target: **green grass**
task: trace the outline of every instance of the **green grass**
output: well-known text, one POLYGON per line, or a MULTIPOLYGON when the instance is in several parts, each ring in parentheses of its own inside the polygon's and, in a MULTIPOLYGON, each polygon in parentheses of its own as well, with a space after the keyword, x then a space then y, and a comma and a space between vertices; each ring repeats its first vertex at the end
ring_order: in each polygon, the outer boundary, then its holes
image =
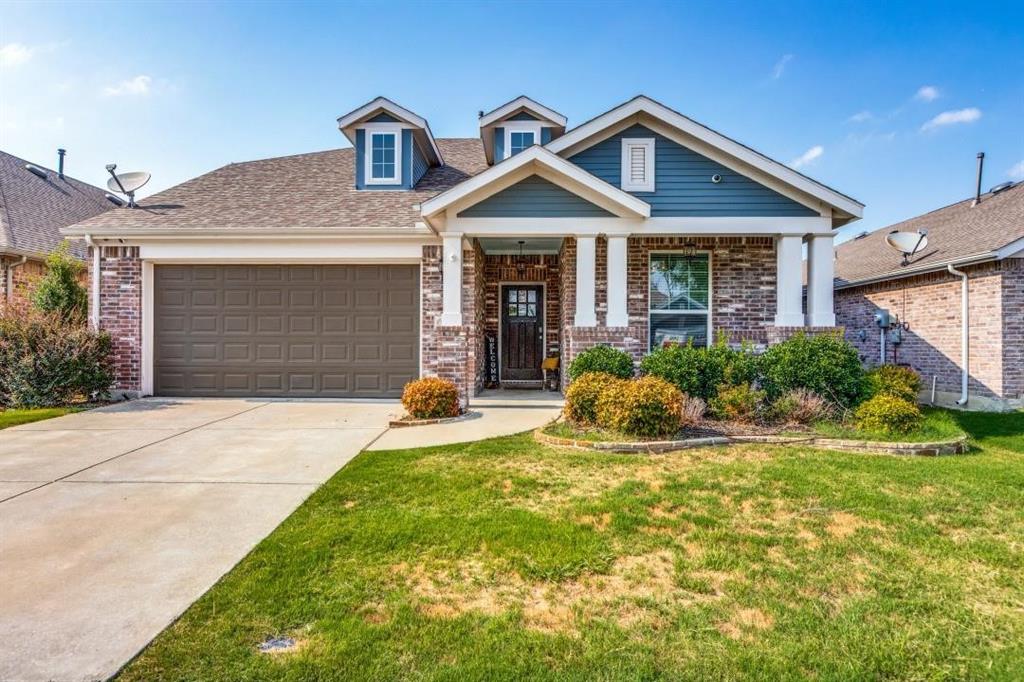
POLYGON ((814 431, 820 435, 831 438, 883 441, 918 442, 926 442, 952 440, 964 436, 965 432, 953 411, 939 408, 922 407, 924 419, 920 428, 907 434, 894 434, 883 432, 873 432, 854 428, 850 425, 825 422, 814 425, 814 431))
POLYGON ((325 485, 126 668, 124 680, 426 680, 881 679, 1019 679, 1024 649, 1024 412, 1007 415, 955 415, 978 446, 970 456, 914 458, 832 452, 800 447, 731 446, 652 456, 630 456, 546 448, 526 435, 455 446, 361 454, 325 485), (295 654, 258 654, 258 643, 273 635, 293 635, 303 646, 295 654))
POLYGON ((80 411, 83 408, 73 407, 58 407, 52 408, 10 409, 0 411, 0 429, 16 426, 61 416, 74 412, 80 411))

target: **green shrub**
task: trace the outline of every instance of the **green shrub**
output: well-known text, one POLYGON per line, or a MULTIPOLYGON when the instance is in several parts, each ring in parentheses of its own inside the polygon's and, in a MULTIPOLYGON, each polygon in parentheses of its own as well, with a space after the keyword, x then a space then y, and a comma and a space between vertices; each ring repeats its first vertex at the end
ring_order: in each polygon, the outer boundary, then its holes
POLYGON ((717 395, 709 402, 709 411, 715 418, 746 423, 752 422, 757 415, 765 398, 765 392, 756 389, 750 384, 744 384, 734 385, 722 384, 719 388, 717 395))
POLYGON ((684 393, 707 401, 715 397, 721 384, 734 385, 752 383, 757 377, 757 357, 748 346, 738 349, 731 348, 723 338, 709 348, 693 346, 692 341, 684 345, 666 346, 656 349, 642 359, 640 367, 642 374, 663 378, 684 393))
POLYGON ((39 311, 56 313, 66 318, 79 320, 84 319, 87 313, 87 291, 77 280, 86 266, 69 254, 67 242, 63 242, 47 257, 45 274, 37 281, 31 295, 32 303, 39 311))
POLYGON ((828 401, 819 395, 806 389, 794 389, 776 399, 767 410, 767 416, 769 421, 786 424, 797 424, 806 425, 830 419, 834 416, 834 408, 828 401))
POLYGON ((857 428, 865 431, 890 434, 904 434, 917 430, 923 424, 923 416, 919 408, 916 404, 895 396, 887 394, 879 394, 862 403, 855 411, 854 417, 857 428))
POLYGON ((599 372, 625 379, 631 378, 634 374, 633 359, 629 353, 606 345, 598 345, 585 350, 576 356, 570 364, 568 374, 571 381, 575 381, 579 377, 586 373, 593 372, 599 372))
POLYGON ((0 405, 8 407, 50 407, 106 397, 114 378, 111 356, 112 341, 106 332, 93 332, 78 321, 66 318, 59 312, 43 312, 27 308, 7 311, 0 316, 0 405))
POLYGON ((865 378, 866 386, 865 391, 868 397, 872 397, 882 394, 889 395, 903 399, 913 403, 917 403, 921 387, 920 377, 911 368, 893 365, 882 365, 867 372, 865 378))
POLYGON ((856 349, 837 333, 830 333, 810 336, 800 332, 785 341, 769 347, 760 358, 761 384, 770 399, 775 399, 794 389, 808 389, 844 407, 852 406, 862 397, 864 386, 864 372, 856 349))
POLYGON ((644 377, 604 389, 599 402, 599 412, 603 426, 632 436, 643 437, 666 437, 675 434, 680 429, 683 395, 673 385, 657 377, 644 377))
POLYGON ((597 423, 597 404, 603 390, 610 385, 623 380, 609 374, 598 372, 591 372, 582 375, 573 381, 566 390, 564 412, 567 419, 574 423, 584 425, 597 423))
POLYGON ((457 387, 449 380, 436 377, 428 377, 408 382, 403 391, 401 402, 411 416, 417 419, 437 419, 457 416, 460 412, 460 407, 457 387))

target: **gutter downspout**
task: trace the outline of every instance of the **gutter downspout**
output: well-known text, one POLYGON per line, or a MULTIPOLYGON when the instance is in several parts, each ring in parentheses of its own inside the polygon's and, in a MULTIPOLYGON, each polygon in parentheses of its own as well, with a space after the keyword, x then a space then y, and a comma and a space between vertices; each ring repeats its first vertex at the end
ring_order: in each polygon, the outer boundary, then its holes
POLYGON ((14 269, 23 266, 27 261, 29 257, 22 255, 19 261, 9 263, 5 269, 6 282, 5 287, 5 303, 10 304, 13 299, 13 290, 14 284, 13 273, 14 269))
POLYGON ((967 273, 955 269, 950 263, 947 267, 949 274, 961 277, 961 316, 962 326, 961 333, 962 363, 961 398, 955 402, 959 406, 967 405, 969 398, 968 390, 969 374, 969 282, 967 273))
POLYGON ((91 276, 91 292, 92 304, 89 317, 90 325, 94 331, 99 331, 100 309, 100 247, 95 243, 90 234, 85 234, 84 240, 91 250, 93 259, 93 266, 91 276))

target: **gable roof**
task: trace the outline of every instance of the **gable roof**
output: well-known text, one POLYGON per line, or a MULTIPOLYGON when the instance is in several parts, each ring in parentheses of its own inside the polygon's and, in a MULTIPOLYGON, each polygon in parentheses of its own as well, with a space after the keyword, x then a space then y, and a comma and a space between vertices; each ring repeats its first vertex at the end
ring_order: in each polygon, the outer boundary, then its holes
POLYGON ((683 134, 686 139, 679 142, 693 148, 695 141, 703 146, 694 150, 784 193, 786 188, 796 191, 806 205, 808 196, 821 202, 833 210, 835 227, 862 217, 864 205, 856 200, 703 125, 656 101, 640 95, 574 128, 545 146, 553 152, 572 154, 602 139, 604 133, 613 134, 617 126, 636 120, 644 121, 644 117, 663 124, 683 134))
POLYGON ((497 123, 507 117, 524 110, 537 115, 558 127, 564 129, 567 123, 567 117, 547 107, 524 95, 522 95, 480 116, 479 124, 481 128, 497 123))
POLYGON ((430 168, 411 191, 363 191, 355 189, 355 151, 351 148, 339 149, 230 164, 138 201, 140 208, 111 211, 87 220, 65 231, 69 234, 83 235, 167 233, 178 234, 197 232, 210 235, 255 230, 269 233, 372 228, 396 228, 412 231, 421 220, 418 209, 419 203, 469 178, 487 168, 480 139, 437 139, 448 165, 430 168))
MULTIPOLYGON (((63 238, 60 229, 114 208, 113 204, 105 198, 105 190, 65 175, 62 179, 56 171, 32 164, 46 171, 46 178, 39 177, 25 168, 29 162, 0 150, 0 253, 39 257, 45 256, 60 244, 63 238)), ((72 253, 84 258, 84 244, 71 244, 72 253)))
POLYGON ((977 206, 972 206, 973 199, 968 199, 875 231, 862 237, 845 242, 837 247, 835 267, 837 288, 906 276, 945 268, 949 264, 959 264, 1004 258, 1024 249, 1024 181, 1000 192, 983 194, 977 206), (892 230, 915 232, 920 229, 927 230, 928 243, 923 253, 913 257, 908 265, 902 266, 902 255, 887 244, 885 238, 892 230))
POLYGON ((338 128, 352 144, 356 144, 354 131, 356 126, 382 113, 386 113, 412 126, 416 131, 422 146, 436 158, 431 159, 439 165, 444 165, 444 160, 439 147, 426 119, 382 96, 378 97, 350 112, 338 117, 338 128))

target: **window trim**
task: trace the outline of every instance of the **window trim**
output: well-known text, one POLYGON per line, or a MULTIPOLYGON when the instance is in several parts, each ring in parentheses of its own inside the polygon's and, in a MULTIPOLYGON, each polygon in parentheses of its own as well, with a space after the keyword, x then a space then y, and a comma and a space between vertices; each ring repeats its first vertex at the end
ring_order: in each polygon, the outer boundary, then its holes
POLYGON ((655 192, 655 155, 656 147, 655 138, 621 138, 621 189, 630 192, 655 192), (645 147, 645 181, 641 183, 632 183, 629 175, 630 162, 630 150, 634 147, 645 147))
POLYGON ((379 127, 366 126, 366 132, 364 157, 364 184, 369 185, 400 185, 402 181, 402 128, 393 126, 379 127), (387 178, 373 178, 372 173, 372 156, 373 146, 372 142, 375 135, 392 135, 395 141, 395 175, 387 178))
POLYGON ((686 315, 695 316, 704 315, 707 319, 706 347, 711 347, 713 343, 713 254, 711 249, 697 249, 693 255, 706 255, 708 266, 708 284, 707 311, 703 313, 696 311, 675 311, 653 310, 651 306, 651 268, 654 256, 661 255, 684 255, 686 251, 668 249, 649 251, 647 261, 647 278, 646 289, 648 318, 647 323, 648 340, 646 352, 651 352, 653 339, 652 314, 667 315, 686 315))
POLYGON ((503 160, 511 157, 511 133, 516 132, 521 133, 528 132, 533 134, 534 145, 539 145, 541 140, 541 130, 543 126, 541 121, 504 121, 497 125, 503 127, 504 144, 503 153, 503 160))

